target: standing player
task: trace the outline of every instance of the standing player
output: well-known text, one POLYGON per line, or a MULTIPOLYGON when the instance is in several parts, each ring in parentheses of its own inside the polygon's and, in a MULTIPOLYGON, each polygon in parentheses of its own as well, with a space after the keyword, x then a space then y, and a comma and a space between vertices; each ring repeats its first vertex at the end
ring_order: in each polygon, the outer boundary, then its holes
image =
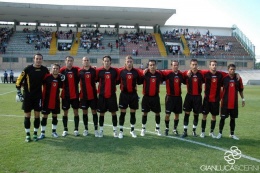
POLYGON ((199 69, 198 71, 198 63, 197 59, 191 59, 190 64, 190 71, 191 75, 189 77, 186 73, 185 76, 185 82, 187 86, 187 92, 184 103, 183 110, 185 111, 184 120, 184 132, 182 136, 182 138, 187 137, 187 128, 188 128, 190 112, 193 110, 194 116, 193 124, 193 128, 192 135, 196 137, 197 136, 196 131, 197 123, 198 125, 199 113, 201 112, 202 102, 202 94, 201 96, 202 89, 202 85, 204 81, 203 75, 199 69))
POLYGON ((137 92, 137 84, 142 84, 142 75, 138 69, 133 68, 133 59, 132 57, 128 55, 125 59, 125 68, 121 69, 119 73, 120 86, 121 94, 120 92, 119 105, 120 110, 119 125, 120 127, 119 138, 123 138, 123 127, 125 120, 126 110, 129 105, 130 111, 130 120, 131 128, 130 133, 134 139, 135 138, 137 137, 134 128, 136 121, 136 111, 138 108, 138 100, 139 100, 137 92))
POLYGON ((26 135, 26 140, 25 138, 26 143, 31 141, 30 132, 30 128, 31 124, 30 120, 31 116, 31 111, 34 110, 34 131, 33 140, 36 141, 38 140, 37 135, 38 129, 40 125, 40 112, 42 109, 42 82, 45 76, 45 75, 49 73, 48 69, 44 66, 42 66, 43 56, 38 53, 34 55, 33 59, 34 63, 33 64, 26 67, 19 76, 16 81, 17 95, 20 101, 24 101, 23 102, 22 110, 23 108, 25 115, 24 124, 26 135), (24 94, 21 93, 21 89, 22 85, 24 89, 24 94))
POLYGON ((43 115, 41 123, 41 135, 37 138, 40 139, 44 139, 45 137, 45 132, 47 123, 47 119, 49 114, 52 113, 52 136, 56 138, 58 137, 57 133, 56 132, 58 121, 57 116, 60 112, 60 88, 62 88, 62 81, 66 80, 64 75, 59 75, 60 69, 60 65, 56 63, 52 65, 51 74, 47 74, 44 79, 43 82, 43 103, 42 101, 43 108, 42 113, 43 115))
POLYGON ((78 90, 79 77, 78 73, 79 67, 77 67, 73 66, 74 58, 70 56, 67 56, 65 60, 65 65, 67 66, 62 67, 60 71, 61 74, 65 75, 65 80, 63 83, 63 87, 61 95, 62 101, 62 108, 64 112, 64 115, 62 119, 64 128, 64 130, 62 134, 63 137, 67 136, 68 132, 68 111, 71 105, 73 109, 74 117, 74 125, 75 123, 74 134, 75 136, 79 136, 78 128, 79 126, 79 117, 78 113, 79 103, 79 88, 78 90))
POLYGON ((234 135, 235 127, 235 118, 238 118, 238 91, 242 99, 242 107, 246 106, 245 105, 245 101, 243 92, 244 88, 243 86, 242 79, 241 78, 237 79, 235 74, 236 66, 233 64, 229 64, 228 67, 228 75, 225 76, 222 81, 221 84, 223 88, 223 96, 221 102, 221 117, 219 125, 219 133, 216 139, 220 139, 222 136, 222 132, 224 127, 225 121, 225 119, 229 117, 230 115, 230 138, 237 140, 239 140, 239 138, 238 137, 234 135))
POLYGON ((148 65, 148 70, 145 74, 144 76, 143 89, 143 95, 144 95, 142 99, 142 110, 143 114, 142 119, 142 125, 141 136, 145 136, 146 129, 146 125, 148 112, 153 111, 155 114, 155 119, 156 125, 155 132, 156 130, 158 136, 161 136, 160 125, 160 117, 161 107, 159 93, 160 84, 162 83, 163 79, 161 72, 159 72, 156 68, 156 61, 154 60, 149 60, 148 65))
POLYGON ((98 93, 99 93, 98 97, 98 101, 97 110, 100 114, 99 121, 100 128, 99 137, 103 137, 103 132, 104 116, 106 111, 107 111, 111 112, 112 118, 113 129, 113 133, 114 137, 118 137, 117 130, 117 118, 116 111, 118 111, 117 97, 116 94, 116 85, 118 81, 118 69, 111 67, 111 57, 107 55, 103 57, 103 67, 100 68, 96 70, 97 74, 96 78, 99 83, 98 88, 98 93))
POLYGON ((165 114, 166 112, 165 121, 166 128, 165 131, 165 135, 168 136, 169 128, 170 116, 171 112, 175 112, 174 123, 173 133, 176 135, 178 135, 177 127, 179 122, 179 114, 183 113, 182 112, 182 101, 181 92, 182 94, 181 87, 181 83, 184 83, 184 78, 182 73, 178 70, 179 66, 179 62, 175 60, 171 62, 171 64, 172 70, 166 70, 162 71, 163 75, 166 82, 166 88, 165 107, 165 114))
POLYGON ((97 92, 95 78, 96 80, 96 72, 95 68, 91 67, 89 58, 87 57, 83 57, 82 60, 83 67, 79 70, 80 84, 80 96, 79 94, 80 100, 80 107, 83 111, 83 121, 85 128, 84 133, 83 131, 83 136, 87 136, 88 134, 88 108, 90 107, 92 112, 94 125, 95 133, 95 137, 99 137, 98 130, 98 117, 96 109, 97 109, 97 92))
POLYGON ((217 71, 217 61, 212 59, 209 63, 209 70, 203 71, 201 72, 204 74, 205 84, 205 90, 203 102, 202 109, 203 116, 201 125, 202 131, 200 135, 200 137, 204 138, 205 137, 206 119, 208 114, 211 113, 212 116, 211 121, 211 128, 209 135, 213 138, 215 138, 214 132, 216 121, 216 116, 219 115, 219 107, 221 86, 221 82, 223 78, 226 74, 225 72, 217 71))

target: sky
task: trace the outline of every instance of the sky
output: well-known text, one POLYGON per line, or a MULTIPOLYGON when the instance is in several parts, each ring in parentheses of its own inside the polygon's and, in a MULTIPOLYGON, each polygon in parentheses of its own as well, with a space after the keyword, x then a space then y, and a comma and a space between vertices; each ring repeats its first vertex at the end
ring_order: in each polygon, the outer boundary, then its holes
POLYGON ((257 62, 260 62, 260 19, 260 9, 259 11, 260 4, 260 0, 158 0, 160 1, 152 0, 129 0, 131 1, 123 0, 100 0, 96 1, 84 0, 40 0, 2 0, 5 2, 18 2, 35 3, 46 4, 69 5, 78 5, 101 6, 107 6, 130 7, 162 8, 169 9, 176 9, 176 13, 172 17, 167 20, 166 25, 198 26, 221 27, 231 27, 235 24, 246 36, 252 43, 255 47, 255 51, 257 56, 257 62))

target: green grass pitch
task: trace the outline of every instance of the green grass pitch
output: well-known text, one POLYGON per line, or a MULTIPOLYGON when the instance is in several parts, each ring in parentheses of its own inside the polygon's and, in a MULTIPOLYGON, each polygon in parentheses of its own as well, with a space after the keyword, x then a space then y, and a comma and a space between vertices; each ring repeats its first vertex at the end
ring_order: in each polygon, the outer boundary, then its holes
MULTIPOLYGON (((259 148, 260 144, 260 115, 258 111, 260 100, 259 94, 260 86, 245 86, 244 94, 246 101, 246 105, 243 109, 241 106, 241 98, 239 101, 239 117, 236 122, 236 129, 235 134, 241 139, 237 141, 229 138, 229 119, 226 121, 222 139, 213 139, 208 136, 210 124, 210 114, 207 121, 206 137, 203 139, 199 137, 192 137, 191 134, 193 116, 190 117, 188 133, 188 137, 184 139, 172 135, 173 119, 173 114, 171 114, 170 129, 170 136, 158 136, 154 133, 155 125, 154 113, 148 113, 147 132, 145 137, 140 137, 141 121, 141 113, 140 108, 137 112, 137 121, 136 126, 137 138, 132 138, 129 133, 129 109, 127 112, 123 139, 114 138, 112 131, 112 122, 110 113, 106 112, 105 119, 104 138, 95 138, 92 121, 92 115, 89 113, 89 129, 90 135, 86 137, 82 136, 76 137, 73 134, 74 125, 72 112, 70 109, 69 120, 69 135, 66 137, 60 137, 56 139, 51 137, 51 118, 48 122, 45 139, 37 142, 25 143, 25 137, 23 112, 21 109, 21 103, 15 102, 15 98, 16 92, 14 84, 0 84, 0 172, 6 173, 17 172, 21 173, 44 172, 62 173, 71 172, 77 173, 89 172, 94 173, 98 172, 127 173, 168 173, 179 172, 183 173, 200 172, 214 172, 213 167, 215 168, 215 172, 222 172, 217 170, 232 172, 246 171, 249 172, 260 172, 260 152, 259 148), (236 146, 242 153, 241 158, 236 160, 235 164, 231 165, 226 162, 224 158, 225 152, 229 150, 231 146, 236 146)), ((161 115, 161 126, 162 132, 165 128, 164 117, 165 115, 164 110, 165 86, 162 84, 160 93, 162 110, 161 115)), ((62 114, 60 114, 57 132, 61 136, 63 129, 63 125, 61 119, 62 114)), ((178 129, 181 134, 183 131, 183 114, 181 114, 178 129)), ((80 133, 83 133, 82 112, 80 109, 80 133)), ((197 133, 200 134, 201 119, 202 115, 200 115, 197 133)), ((217 120, 215 135, 218 131, 219 116, 217 120)), ((141 91, 141 87, 138 87, 139 96, 142 98, 141 91)), ((183 99, 186 93, 186 88, 183 86, 183 99)), ((33 131, 33 116, 31 122, 31 131, 33 131)))

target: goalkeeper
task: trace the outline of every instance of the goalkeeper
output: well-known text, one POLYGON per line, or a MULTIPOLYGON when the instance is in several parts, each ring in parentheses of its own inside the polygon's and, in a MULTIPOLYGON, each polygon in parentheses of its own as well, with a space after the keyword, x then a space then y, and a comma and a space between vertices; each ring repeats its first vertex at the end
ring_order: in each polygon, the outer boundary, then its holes
POLYGON ((26 143, 31 141, 30 130, 31 123, 30 121, 31 115, 31 111, 34 110, 34 129, 33 140, 37 142, 37 135, 38 129, 40 125, 40 112, 42 109, 42 83, 44 78, 46 74, 50 74, 49 73, 48 69, 44 66, 42 66, 43 58, 44 57, 40 54, 38 53, 34 55, 33 60, 33 64, 26 67, 24 69, 17 79, 16 83, 17 93, 16 99, 23 102, 22 107, 24 111, 25 116, 24 120, 24 124, 26 135, 26 140, 25 138, 26 143), (23 93, 22 95, 21 88, 22 86, 23 88, 23 93))

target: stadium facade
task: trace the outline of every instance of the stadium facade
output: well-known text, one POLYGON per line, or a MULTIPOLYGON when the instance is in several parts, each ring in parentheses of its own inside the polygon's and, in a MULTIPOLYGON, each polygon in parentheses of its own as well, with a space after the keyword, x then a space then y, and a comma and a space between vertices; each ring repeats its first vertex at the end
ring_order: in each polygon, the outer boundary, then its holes
MULTIPOLYGON (((121 7, 81 6, 40 4, 0 2, 0 19, 1 23, 0 28, 8 28, 12 33, 5 44, 5 50, 0 56, 0 69, 4 70, 7 69, 20 70, 25 66, 32 63, 32 55, 38 52, 42 53, 44 57, 44 63, 47 67, 56 62, 63 64, 65 56, 70 55, 75 58, 75 65, 81 66, 81 58, 84 56, 89 56, 93 65, 100 66, 104 55, 111 55, 113 65, 119 67, 124 64, 124 57, 129 54, 133 55, 135 66, 145 65, 149 59, 153 59, 157 60, 159 69, 169 69, 171 60, 176 59, 180 61, 180 69, 188 69, 190 58, 198 58, 200 68, 207 68, 210 59, 218 59, 219 69, 226 70, 227 64, 234 63, 239 70, 254 69, 255 59, 255 53, 253 44, 247 38, 235 25, 230 27, 174 26, 165 25, 167 20, 176 13, 176 9, 140 8, 121 7), (35 48, 36 43, 28 44, 24 37, 40 37, 39 32, 45 33, 48 32, 51 36, 51 42, 49 48, 35 48), (219 46, 223 43, 223 46, 230 43, 231 50, 217 49, 213 51, 209 48, 203 53, 199 52, 200 43, 204 42, 208 37, 214 38, 219 46), (82 33, 92 33, 91 38, 95 38, 99 43, 103 42, 100 47, 88 51, 81 43, 82 33), (137 43, 130 39, 138 33, 151 36, 153 41, 146 40, 139 38, 137 43), (56 31, 66 33, 70 32, 73 38, 67 38, 63 39, 55 36, 56 31), (69 50, 59 49, 59 45, 65 44, 70 46, 69 50), (178 48, 178 51, 171 51, 172 48, 178 48), (186 38, 187 34, 191 38, 186 38)), ((5 32, 1 32, 1 36, 4 37, 5 32)))

